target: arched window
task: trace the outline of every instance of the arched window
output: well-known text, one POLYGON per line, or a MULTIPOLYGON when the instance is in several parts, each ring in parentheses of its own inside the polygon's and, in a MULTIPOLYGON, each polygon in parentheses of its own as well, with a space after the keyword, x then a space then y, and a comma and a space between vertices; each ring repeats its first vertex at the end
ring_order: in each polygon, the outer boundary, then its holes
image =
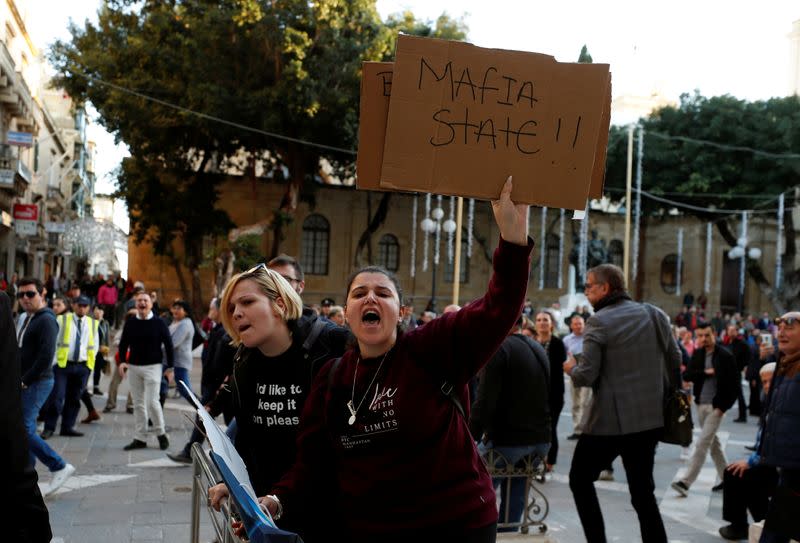
POLYGON ((378 250, 378 264, 390 271, 395 272, 399 271, 399 243, 397 237, 391 234, 385 234, 379 239, 378 250))
MULTIPOLYGON (((466 238, 466 231, 462 232, 460 263, 460 284, 468 283, 469 279, 469 267, 470 259, 467 254, 468 248, 468 242, 466 238)), ((445 282, 452 283, 453 281, 454 269, 454 262, 449 262, 447 258, 446 246, 444 246, 440 256, 445 262, 445 282)), ((475 245, 473 243, 473 249, 475 249, 475 245)))
POLYGON ((559 260, 559 237, 552 233, 547 235, 546 240, 544 263, 544 288, 558 288, 558 276, 561 263, 559 260))
POLYGON ((608 248, 608 255, 609 263, 613 264, 623 269, 624 259, 624 245, 622 241, 618 239, 614 239, 610 241, 608 248))
MULTIPOLYGON (((665 293, 670 294, 675 294, 677 291, 677 279, 678 281, 677 266, 678 258, 676 254, 670 254, 665 256, 661 263, 660 278, 661 286, 665 293)), ((681 265, 681 275, 683 275, 683 262, 681 265)))
POLYGON ((320 275, 328 275, 328 270, 330 227, 328 220, 318 214, 311 214, 304 220, 302 228, 302 256, 301 263, 304 270, 305 274, 320 275))

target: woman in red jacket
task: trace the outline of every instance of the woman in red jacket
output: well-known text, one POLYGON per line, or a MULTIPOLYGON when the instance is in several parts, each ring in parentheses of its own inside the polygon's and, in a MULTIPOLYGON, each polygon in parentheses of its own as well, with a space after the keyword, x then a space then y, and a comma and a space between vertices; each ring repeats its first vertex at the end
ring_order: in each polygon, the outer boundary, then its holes
POLYGON ((459 406, 467 406, 467 383, 491 357, 518 319, 525 297, 532 241, 527 236, 527 205, 515 205, 510 198, 512 185, 509 177, 498 200, 491 203, 502 238, 494 257, 494 273, 486 294, 457 312, 447 314, 407 333, 398 332, 402 294, 396 279, 382 268, 369 267, 355 274, 348 284, 345 317, 358 343, 341 358, 330 362, 318 374, 302 415, 296 464, 261 502, 275 515, 291 510, 296 496, 315 487, 320 480, 333 475, 339 494, 337 501, 350 541, 426 541, 431 539, 466 542, 494 542, 497 519, 494 489, 459 406), (447 393, 451 388, 457 400, 447 393))

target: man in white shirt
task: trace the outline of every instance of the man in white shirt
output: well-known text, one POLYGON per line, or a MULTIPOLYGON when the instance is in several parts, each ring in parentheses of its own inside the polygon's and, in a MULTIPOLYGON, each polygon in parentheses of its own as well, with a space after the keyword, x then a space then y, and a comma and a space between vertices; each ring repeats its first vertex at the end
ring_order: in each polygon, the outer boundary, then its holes
POLYGON ((99 339, 96 320, 88 316, 90 301, 86 295, 80 295, 73 305, 74 313, 66 313, 58 317, 59 332, 56 350, 56 364, 54 368, 55 386, 54 384, 55 400, 53 409, 46 414, 45 428, 41 436, 46 439, 53 435, 59 416, 62 417, 60 436, 72 437, 85 435, 73 429, 80 410, 80 396, 94 365, 95 354, 99 346, 99 339))
MULTIPOLYGON (((573 434, 567 437, 570 440, 576 440, 582 434, 582 426, 581 422, 585 411, 591 401, 591 387, 580 387, 571 383, 572 408, 573 434)), ((585 325, 583 317, 577 313, 573 313, 567 320, 571 333, 562 339, 569 355, 571 355, 579 360, 583 349, 583 334, 585 325)))

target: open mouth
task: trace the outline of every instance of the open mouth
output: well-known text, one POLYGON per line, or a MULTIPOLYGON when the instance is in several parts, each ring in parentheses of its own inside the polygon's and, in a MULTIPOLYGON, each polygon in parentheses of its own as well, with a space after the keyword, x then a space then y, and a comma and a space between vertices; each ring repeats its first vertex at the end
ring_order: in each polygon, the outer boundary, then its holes
POLYGON ((238 331, 240 334, 242 333, 251 327, 251 325, 247 324, 243 324, 238 327, 238 331))
POLYGON ((380 315, 376 311, 372 310, 366 310, 362 315, 362 321, 364 324, 373 325, 380 323, 380 315))

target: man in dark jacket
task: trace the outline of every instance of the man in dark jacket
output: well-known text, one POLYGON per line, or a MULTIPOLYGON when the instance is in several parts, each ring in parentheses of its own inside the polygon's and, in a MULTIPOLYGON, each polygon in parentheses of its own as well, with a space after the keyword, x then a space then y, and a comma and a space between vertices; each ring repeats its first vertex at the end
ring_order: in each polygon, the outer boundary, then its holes
MULTIPOLYGON (((696 480, 710 450, 720 481, 723 480, 725 469, 728 463, 716 433, 720 426, 725 412, 733 406, 737 398, 737 388, 741 391, 741 374, 737 370, 734 357, 728 350, 716 343, 714 330, 710 323, 700 321, 695 331, 698 346, 694 352, 688 368, 684 373, 683 380, 694 383, 693 391, 697 407, 698 421, 702 431, 696 441, 694 452, 690 459, 687 471, 683 478, 672 483, 672 488, 682 496, 686 496, 692 483, 696 480)), ((716 491, 722 490, 722 483, 712 489, 716 491)))
MULTIPOLYGON (((750 347, 739 333, 735 324, 729 324, 726 328, 725 336, 722 342, 725 347, 733 354, 735 361, 737 371, 741 374, 749 365, 752 357, 752 351, 750 347)), ((741 385, 738 388, 737 400, 738 402, 738 418, 734 419, 734 422, 747 422, 747 407, 741 385)))
POLYGON ((10 300, 5 292, 0 291, 0 410, 3 414, 0 435, 0 461, 10 473, 10 486, 7 490, 11 498, 6 510, 7 520, 5 524, 6 536, 12 541, 23 541, 35 543, 45 543, 50 541, 52 537, 49 520, 49 516, 37 484, 38 477, 29 456, 28 441, 21 406, 20 382, 21 378, 18 354, 18 346, 15 339, 10 300))
MULTIPOLYGON (((484 455, 491 449, 497 450, 512 466, 523 467, 527 460, 537 465, 545 458, 550 447, 550 412, 548 400, 549 378, 549 365, 546 353, 540 344, 520 334, 523 320, 519 319, 517 328, 506 339, 482 372, 475 401, 472 407, 470 426, 473 436, 480 441, 479 450, 484 455)), ((502 487, 499 523, 518 523, 525 507, 525 477, 509 478, 510 498, 508 505, 505 499, 507 488, 502 487)), ((495 464, 493 468, 505 468, 505 461, 499 460, 501 465, 495 464)), ((497 531, 517 531, 515 528, 502 528, 497 531)), ((504 480, 497 478, 494 483, 496 488, 504 480)))
POLYGON ((32 466, 37 458, 54 474, 46 494, 54 492, 74 473, 75 467, 68 463, 45 442, 36 432, 36 418, 41 408, 54 386, 54 378, 52 368, 58 332, 58 325, 54 313, 46 306, 44 286, 40 280, 32 278, 24 278, 20 280, 17 296, 21 307, 25 312, 18 325, 17 336, 21 368, 23 419, 28 435, 30 446, 30 461, 32 466))

